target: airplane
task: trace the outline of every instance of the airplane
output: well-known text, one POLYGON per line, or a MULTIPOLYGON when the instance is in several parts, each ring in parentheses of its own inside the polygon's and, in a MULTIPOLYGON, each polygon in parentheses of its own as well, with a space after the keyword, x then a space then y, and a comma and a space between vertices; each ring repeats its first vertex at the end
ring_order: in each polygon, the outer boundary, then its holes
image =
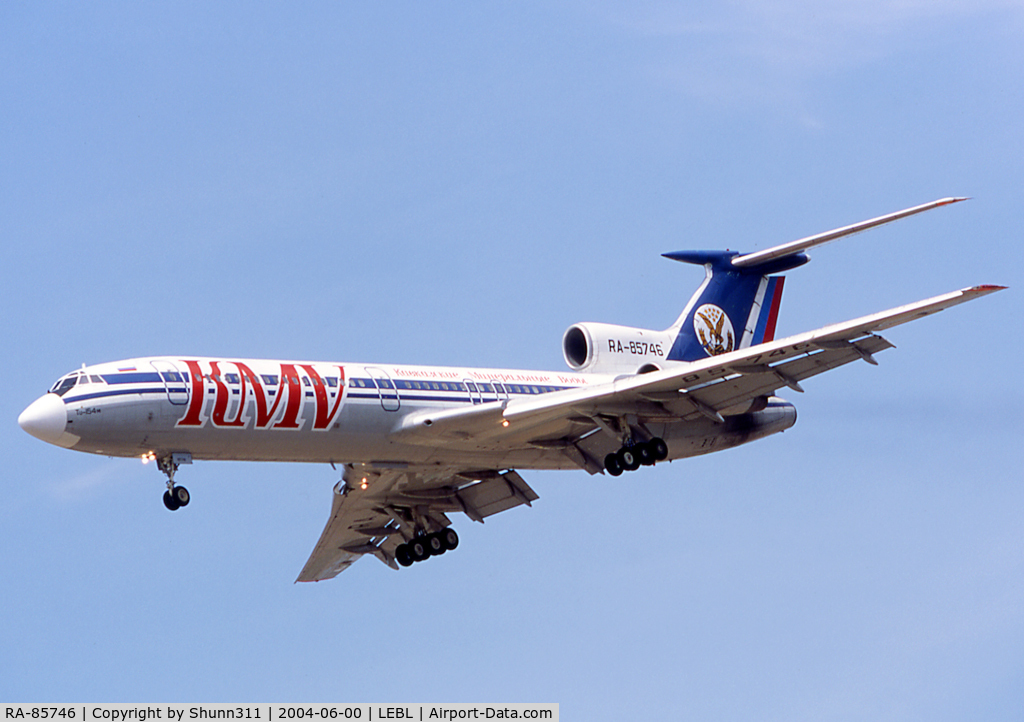
POLYGON ((366 554, 397 570, 457 548, 459 539, 449 515, 461 512, 474 522, 539 499, 517 470, 577 469, 616 476, 643 466, 727 449, 784 431, 796 423, 796 407, 774 394, 783 388, 803 393, 801 381, 859 359, 877 365, 875 354, 894 346, 877 333, 999 290, 1003 286, 979 285, 779 340, 774 339, 786 271, 808 263, 807 249, 966 198, 946 198, 760 251, 683 251, 663 254, 667 258, 704 267, 706 277, 673 324, 661 331, 598 323, 576 323, 564 333, 562 345, 568 372, 506 369, 169 356, 145 357, 86 366, 65 375, 20 414, 18 423, 27 433, 56 446, 113 457, 136 457, 153 462, 166 477, 165 506, 172 511, 190 504, 190 493, 175 481, 178 468, 198 460, 237 460, 343 464, 327 524, 296 582, 331 579, 366 554))

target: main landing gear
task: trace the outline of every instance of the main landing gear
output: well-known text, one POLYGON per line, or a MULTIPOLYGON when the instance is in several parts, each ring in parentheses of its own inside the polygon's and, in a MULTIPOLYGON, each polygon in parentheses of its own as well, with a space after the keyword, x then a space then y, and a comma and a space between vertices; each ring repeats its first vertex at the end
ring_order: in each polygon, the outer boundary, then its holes
POLYGON ((396 561, 403 567, 411 566, 415 562, 423 561, 432 556, 438 556, 448 551, 453 550, 458 546, 459 540, 457 533, 451 527, 438 532, 415 536, 411 541, 401 544, 396 548, 395 555, 396 561))
POLYGON ((188 490, 182 486, 176 486, 174 482, 174 475, 181 463, 191 463, 191 456, 184 454, 174 454, 157 459, 158 469, 168 477, 167 488, 163 496, 163 503, 167 509, 173 511, 188 505, 190 498, 188 490))
POLYGON ((631 445, 625 445, 616 452, 610 453, 606 456, 604 462, 605 470, 612 476, 618 477, 625 471, 634 471, 642 465, 653 465, 658 461, 665 460, 668 456, 668 448, 666 443, 663 439, 656 437, 646 442, 638 442, 631 445))

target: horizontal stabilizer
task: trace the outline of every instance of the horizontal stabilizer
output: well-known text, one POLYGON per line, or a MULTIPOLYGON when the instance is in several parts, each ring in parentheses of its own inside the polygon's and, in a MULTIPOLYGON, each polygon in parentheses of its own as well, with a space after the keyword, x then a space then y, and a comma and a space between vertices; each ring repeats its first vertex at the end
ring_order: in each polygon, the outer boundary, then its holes
POLYGON ((758 266, 773 260, 796 254, 816 246, 935 208, 967 200, 961 197, 949 197, 844 227, 804 238, 761 251, 735 256, 732 260, 732 265, 741 268, 758 266))

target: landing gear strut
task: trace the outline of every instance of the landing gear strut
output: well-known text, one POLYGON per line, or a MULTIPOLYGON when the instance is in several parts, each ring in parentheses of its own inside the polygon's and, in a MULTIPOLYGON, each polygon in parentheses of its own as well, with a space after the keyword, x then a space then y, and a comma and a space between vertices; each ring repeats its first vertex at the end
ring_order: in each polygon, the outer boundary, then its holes
POLYGON ((173 511, 188 505, 190 498, 188 490, 182 486, 176 486, 174 482, 174 476, 180 464, 185 463, 191 464, 191 455, 177 453, 157 459, 158 469, 168 477, 167 488, 163 496, 163 503, 167 509, 173 511))
POLYGON ((666 443, 663 439, 656 437, 646 442, 640 442, 629 445, 625 445, 616 452, 611 453, 606 456, 604 462, 605 470, 612 476, 618 477, 625 471, 632 471, 637 469, 642 465, 653 465, 658 461, 662 461, 668 457, 668 448, 666 443))
POLYGON ((432 556, 438 556, 448 551, 453 550, 458 546, 459 540, 457 533, 452 528, 447 528, 441 531, 423 535, 417 535, 410 541, 399 545, 395 552, 395 559, 403 567, 411 566, 415 562, 423 561, 432 556))

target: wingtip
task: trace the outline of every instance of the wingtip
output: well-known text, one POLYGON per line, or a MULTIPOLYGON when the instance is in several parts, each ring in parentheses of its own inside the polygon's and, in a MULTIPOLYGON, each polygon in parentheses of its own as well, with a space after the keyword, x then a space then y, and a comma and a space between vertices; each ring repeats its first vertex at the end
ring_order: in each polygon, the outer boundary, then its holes
POLYGON ((1007 289, 1009 287, 992 284, 983 284, 965 289, 964 290, 965 293, 977 293, 981 294, 994 292, 1007 289))

